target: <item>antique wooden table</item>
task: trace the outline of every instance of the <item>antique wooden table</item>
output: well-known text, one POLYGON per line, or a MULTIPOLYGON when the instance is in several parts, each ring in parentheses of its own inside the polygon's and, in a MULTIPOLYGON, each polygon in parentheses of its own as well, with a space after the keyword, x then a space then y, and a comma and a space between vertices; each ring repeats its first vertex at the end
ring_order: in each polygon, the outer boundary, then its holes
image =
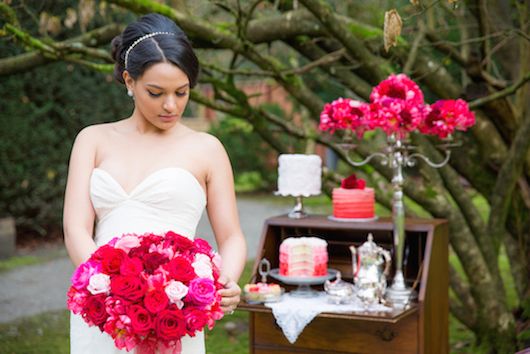
MULTIPOLYGON (((276 323, 270 308, 260 305, 253 305, 242 302, 238 308, 249 311, 249 331, 250 353, 257 354, 273 353, 277 354, 298 353, 367 353, 371 354, 386 353, 404 354, 413 353, 435 354, 448 352, 448 228, 445 220, 433 219, 407 219, 404 273, 408 284, 412 285, 416 280, 418 299, 409 309, 380 313, 320 313, 303 331, 294 344, 289 343, 276 323)), ((345 280, 352 281, 350 245, 358 246, 366 241, 368 233, 372 233, 377 244, 392 251, 392 220, 384 218, 371 222, 338 222, 328 220, 326 216, 313 215, 302 219, 291 219, 286 216, 273 217, 265 221, 251 281, 255 282, 259 261, 266 257, 276 269, 279 265, 279 245, 285 238, 295 236, 318 236, 328 241, 329 267, 340 270, 345 280)), ((284 284, 280 284, 290 291, 294 287, 284 284)))

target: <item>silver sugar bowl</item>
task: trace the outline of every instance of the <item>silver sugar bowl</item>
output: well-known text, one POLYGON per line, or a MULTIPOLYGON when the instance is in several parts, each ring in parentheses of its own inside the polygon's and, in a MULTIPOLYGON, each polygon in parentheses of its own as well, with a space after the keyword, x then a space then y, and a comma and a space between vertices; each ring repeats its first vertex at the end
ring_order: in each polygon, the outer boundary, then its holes
POLYGON ((336 279, 332 282, 328 280, 324 283, 324 288, 326 292, 329 302, 336 304, 342 304, 350 302, 352 297, 354 293, 354 288, 353 284, 351 284, 341 279, 341 273, 337 271, 336 279))

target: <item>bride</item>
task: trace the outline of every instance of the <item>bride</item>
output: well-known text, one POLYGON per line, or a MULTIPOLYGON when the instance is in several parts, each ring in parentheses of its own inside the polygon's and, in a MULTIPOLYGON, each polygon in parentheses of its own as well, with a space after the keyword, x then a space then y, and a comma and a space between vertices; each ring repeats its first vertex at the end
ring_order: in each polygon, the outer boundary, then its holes
MULTIPOLYGON (((193 239, 202 211, 206 208, 223 261, 221 278, 224 288, 220 290, 223 311, 230 314, 238 304, 241 291, 237 284, 246 258, 246 243, 240 227, 236 206, 232 172, 228 157, 221 143, 214 136, 193 131, 182 124, 180 120, 189 99, 190 90, 196 85, 199 68, 198 61, 184 32, 170 19, 158 14, 150 14, 129 25, 112 43, 116 79, 124 84, 135 105, 132 115, 128 118, 112 123, 89 126, 81 131, 75 140, 71 154, 64 206, 64 227, 65 243, 70 257, 76 266, 88 259, 95 250, 115 236, 130 233, 162 232, 171 230, 193 239)), ((115 348, 112 338, 95 327, 89 327, 79 315, 71 315, 71 354, 103 354, 126 353, 115 348)), ((200 332, 194 337, 183 337, 182 342, 182 354, 205 354, 204 333, 200 332)))

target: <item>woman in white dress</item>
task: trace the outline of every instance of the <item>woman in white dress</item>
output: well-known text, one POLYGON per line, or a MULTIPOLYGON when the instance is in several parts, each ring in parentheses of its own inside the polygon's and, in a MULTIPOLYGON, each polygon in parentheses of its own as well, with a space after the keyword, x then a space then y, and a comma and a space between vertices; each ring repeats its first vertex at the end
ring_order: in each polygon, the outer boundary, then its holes
MULTIPOLYGON (((221 143, 214 136, 193 131, 181 124, 180 120, 189 98, 189 92, 196 83, 199 69, 198 61, 184 32, 172 21, 162 15, 149 14, 132 23, 112 42, 115 64, 115 78, 126 86, 129 95, 134 99, 135 107, 131 117, 113 123, 94 125, 83 129, 76 138, 71 154, 64 206, 64 231, 66 248, 75 266, 85 261, 100 246, 116 236, 128 233, 162 232, 171 230, 190 238, 194 238, 197 225, 205 206, 214 232, 218 248, 223 260, 221 281, 226 287, 220 290, 223 311, 231 314, 239 302, 240 290, 237 283, 246 259, 246 243, 240 227, 236 206, 232 171, 228 157, 221 143)), ((126 353, 116 348, 110 336, 95 327, 88 327, 80 316, 71 315, 71 354, 105 354, 126 353)), ((182 354, 205 354, 204 336, 202 332, 194 337, 183 337, 182 354)))

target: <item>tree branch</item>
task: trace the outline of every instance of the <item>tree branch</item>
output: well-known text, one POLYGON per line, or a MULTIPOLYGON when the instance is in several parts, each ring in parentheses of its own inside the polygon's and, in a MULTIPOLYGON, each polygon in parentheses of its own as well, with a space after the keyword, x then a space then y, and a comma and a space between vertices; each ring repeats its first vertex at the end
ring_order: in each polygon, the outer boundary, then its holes
POLYGON ((526 155, 530 147, 530 114, 527 114, 519 128, 503 165, 500 170, 491 198, 491 210, 493 211, 490 215, 488 226, 488 234, 493 238, 496 248, 500 245, 504 233, 508 210, 513 191, 524 166, 526 155))
POLYGON ((366 70, 369 75, 372 76, 374 81, 378 82, 386 78, 393 71, 390 65, 371 53, 364 45, 361 41, 356 38, 341 22, 334 14, 333 10, 329 4, 315 0, 299 0, 329 31, 347 50, 352 56, 360 61, 364 65, 362 70, 366 70))
POLYGON ((451 288, 457 296, 462 305, 458 305, 451 301, 451 311, 458 319, 463 324, 470 329, 476 328, 476 313, 477 311, 476 304, 471 295, 470 287, 459 275, 451 264, 449 267, 449 279, 451 288), (465 311, 461 310, 465 309, 465 311))
POLYGON ((496 100, 513 94, 528 81, 530 80, 530 72, 528 72, 523 76, 516 82, 512 85, 500 91, 498 91, 488 96, 480 98, 470 102, 469 105, 470 109, 475 109, 485 104, 496 100))

